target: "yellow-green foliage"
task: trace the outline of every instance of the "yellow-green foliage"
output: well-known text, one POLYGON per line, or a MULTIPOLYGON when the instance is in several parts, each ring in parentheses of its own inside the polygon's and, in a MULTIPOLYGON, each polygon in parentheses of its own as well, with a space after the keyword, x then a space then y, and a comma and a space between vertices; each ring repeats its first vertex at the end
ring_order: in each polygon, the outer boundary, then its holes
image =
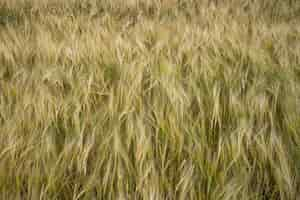
POLYGON ((272 199, 293 200, 300 197, 300 0, 230 0, 226 1, 192 0, 0 0, 0 199, 6 200, 25 199, 74 199, 146 199, 249 200, 256 199, 267 200, 272 199))

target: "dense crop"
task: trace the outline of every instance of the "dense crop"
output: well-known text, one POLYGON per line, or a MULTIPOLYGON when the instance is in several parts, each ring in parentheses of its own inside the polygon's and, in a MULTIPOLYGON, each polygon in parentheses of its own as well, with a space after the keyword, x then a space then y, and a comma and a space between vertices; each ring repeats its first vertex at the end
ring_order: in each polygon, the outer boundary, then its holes
POLYGON ((64 0, 0 0, 0 199, 172 199, 227 200, 273 199, 292 200, 300 196, 300 0, 230 0, 226 1, 184 0, 64 0))

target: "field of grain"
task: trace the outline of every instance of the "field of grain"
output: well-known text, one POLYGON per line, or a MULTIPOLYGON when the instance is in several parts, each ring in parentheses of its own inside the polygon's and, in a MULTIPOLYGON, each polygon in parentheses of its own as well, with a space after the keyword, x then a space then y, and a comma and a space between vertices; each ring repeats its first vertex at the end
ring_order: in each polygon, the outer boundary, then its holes
POLYGON ((300 0, 230 0, 226 1, 188 0, 0 0, 0 199, 11 200, 81 200, 103 199, 170 200, 174 199, 219 200, 300 200, 300 0))

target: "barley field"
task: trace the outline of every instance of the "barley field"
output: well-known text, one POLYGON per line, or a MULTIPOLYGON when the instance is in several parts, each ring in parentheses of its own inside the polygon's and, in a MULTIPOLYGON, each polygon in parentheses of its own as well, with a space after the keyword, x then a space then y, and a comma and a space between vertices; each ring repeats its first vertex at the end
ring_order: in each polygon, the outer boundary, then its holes
POLYGON ((95 199, 142 200, 295 200, 300 200, 300 0, 210 0, 5 0, 0 0, 0 200, 91 200, 95 199))

